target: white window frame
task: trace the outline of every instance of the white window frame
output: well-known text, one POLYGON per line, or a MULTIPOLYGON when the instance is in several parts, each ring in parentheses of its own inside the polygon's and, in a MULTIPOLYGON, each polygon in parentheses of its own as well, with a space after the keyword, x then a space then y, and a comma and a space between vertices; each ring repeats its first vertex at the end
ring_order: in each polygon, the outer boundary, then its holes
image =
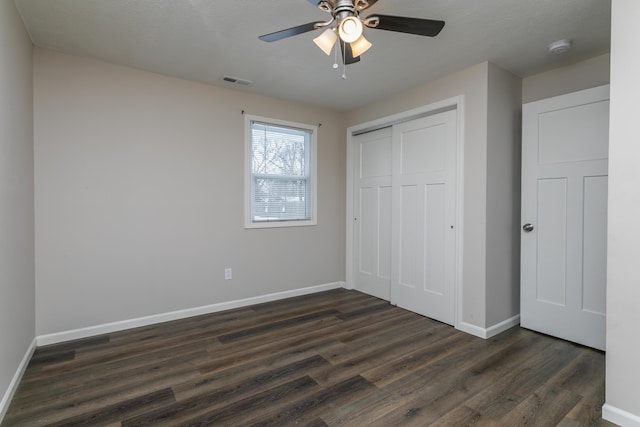
POLYGON ((317 225, 317 135, 318 127, 311 125, 245 114, 244 124, 245 128, 245 213, 245 228, 249 229, 256 228, 264 228, 310 226, 317 225), (308 163, 310 170, 308 177, 309 183, 309 189, 311 198, 310 203, 311 218, 307 220, 279 220, 253 221, 253 207, 254 177, 252 165, 252 125, 254 122, 283 127, 293 128, 310 132, 310 137, 308 155, 309 156, 308 163))

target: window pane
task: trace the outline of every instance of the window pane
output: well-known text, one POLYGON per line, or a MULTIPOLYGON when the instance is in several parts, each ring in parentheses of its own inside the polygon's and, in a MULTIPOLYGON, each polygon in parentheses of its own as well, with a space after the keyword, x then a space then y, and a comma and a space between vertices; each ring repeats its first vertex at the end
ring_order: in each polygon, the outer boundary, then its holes
POLYGON ((286 128, 258 123, 252 123, 252 173, 257 174, 263 174, 307 177, 308 173, 306 158, 307 142, 309 138, 309 132, 295 129, 286 128))
POLYGON ((255 178, 254 183, 254 198, 253 221, 303 220, 307 220, 311 218, 308 206, 308 189, 307 180, 298 180, 271 178, 267 179, 261 178, 255 178))

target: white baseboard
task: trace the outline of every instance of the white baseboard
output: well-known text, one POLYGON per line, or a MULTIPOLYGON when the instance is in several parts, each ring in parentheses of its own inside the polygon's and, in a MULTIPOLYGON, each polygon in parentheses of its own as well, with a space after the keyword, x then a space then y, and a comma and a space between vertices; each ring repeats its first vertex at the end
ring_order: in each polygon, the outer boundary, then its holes
POLYGON ((514 316, 488 328, 482 328, 478 326, 468 323, 464 322, 460 322, 457 327, 457 329, 470 334, 484 339, 488 339, 501 333, 519 324, 520 322, 520 314, 514 316))
POLYGON ((602 408, 602 417, 606 420, 624 427, 640 427, 640 416, 631 413, 618 408, 607 403, 605 403, 602 408))
POLYGON ((99 325, 56 333, 38 336, 37 341, 38 346, 53 344, 129 329, 175 320, 206 314, 272 301, 346 287, 343 281, 286 291, 248 298, 181 310, 99 325))
POLYGON ((477 337, 484 338, 486 339, 486 329, 477 326, 469 323, 463 322, 459 322, 459 323, 456 328, 457 329, 463 332, 473 335, 477 337))
POLYGON ((2 422, 11 401, 16 391, 24 373, 35 350, 37 342, 35 337, 24 355, 21 362, 18 367, 4 395, 0 401, 0 423, 2 422))
POLYGON ((520 314, 514 316, 488 328, 486 331, 486 338, 490 338, 499 334, 511 328, 520 324, 520 314))

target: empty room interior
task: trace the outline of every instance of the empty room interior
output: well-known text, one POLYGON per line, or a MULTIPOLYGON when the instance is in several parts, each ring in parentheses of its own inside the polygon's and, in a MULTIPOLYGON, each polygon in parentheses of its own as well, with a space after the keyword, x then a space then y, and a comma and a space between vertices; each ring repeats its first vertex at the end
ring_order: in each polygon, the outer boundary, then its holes
POLYGON ((640 272, 636 267, 640 250, 640 147, 635 127, 640 89, 640 3, 636 0, 426 0, 277 0, 0 0, 0 426, 267 425, 485 425, 640 426, 640 272))

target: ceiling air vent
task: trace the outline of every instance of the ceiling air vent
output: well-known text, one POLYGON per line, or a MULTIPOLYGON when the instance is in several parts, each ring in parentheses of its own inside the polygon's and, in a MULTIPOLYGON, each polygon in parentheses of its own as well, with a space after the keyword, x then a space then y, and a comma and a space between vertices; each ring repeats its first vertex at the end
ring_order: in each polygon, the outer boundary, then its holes
POLYGON ((235 77, 233 77, 225 75, 223 78, 224 81, 240 85, 244 85, 246 86, 251 85, 252 81, 235 77))

